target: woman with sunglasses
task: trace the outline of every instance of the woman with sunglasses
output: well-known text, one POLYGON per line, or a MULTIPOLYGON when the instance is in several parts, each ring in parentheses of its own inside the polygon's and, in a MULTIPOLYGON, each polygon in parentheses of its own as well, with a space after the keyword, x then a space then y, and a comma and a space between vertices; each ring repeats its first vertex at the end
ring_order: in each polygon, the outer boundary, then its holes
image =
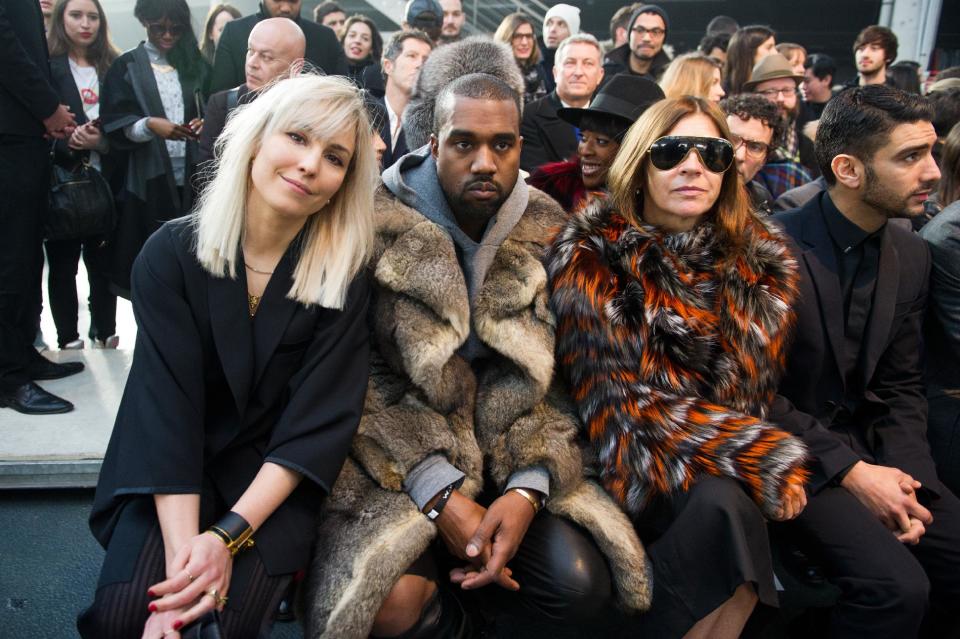
POLYGON ((164 221, 178 217, 190 210, 194 197, 190 184, 196 168, 199 133, 203 123, 200 109, 210 69, 200 53, 191 25, 190 9, 184 0, 137 0, 133 14, 146 29, 147 40, 119 57, 109 70, 104 83, 101 115, 104 131, 114 148, 126 152, 126 173, 118 201, 121 211, 113 245, 111 279, 115 292, 129 298, 131 267, 144 242, 164 221))
POLYGON ((559 233, 548 259, 557 329, 557 353, 596 456, 597 471, 609 493, 622 504, 645 544, 654 569, 653 608, 635 621, 641 636, 737 638, 757 602, 777 605, 765 520, 784 520, 796 517, 805 505, 805 450, 801 442, 763 419, 777 388, 797 290, 797 267, 780 234, 771 224, 754 216, 732 165, 735 155, 723 114, 711 102, 686 96, 653 104, 631 127, 609 172, 609 199, 592 202, 559 233))
POLYGON ((494 34, 493 39, 510 46, 516 63, 524 79, 525 87, 523 98, 524 105, 547 94, 547 81, 542 68, 539 64, 541 53, 537 42, 534 24, 530 18, 521 12, 506 15, 494 34))
POLYGON ((278 603, 297 572, 307 568, 320 508, 339 474, 360 420, 369 371, 365 262, 374 249, 374 194, 379 180, 363 94, 344 77, 307 75, 283 80, 234 112, 218 141, 224 150, 193 214, 165 224, 147 241, 133 269, 133 307, 139 329, 133 360, 97 485, 89 527, 106 551, 93 604, 77 620, 83 639, 172 639, 222 636, 232 639, 267 637, 278 603), (210 620, 219 609, 223 635, 197 632, 196 619, 210 620))
MULTIPOLYGON (((121 177, 114 154, 109 154, 110 146, 100 127, 100 82, 119 53, 110 41, 106 17, 99 0, 58 0, 53 9, 48 36, 51 76, 63 104, 69 105, 79 125, 68 140, 57 141, 54 147, 54 162, 59 166, 74 167, 80 162, 87 162, 110 182, 121 177)), ((60 349, 83 349, 85 344, 78 331, 78 301, 76 281, 79 261, 82 254, 89 284, 90 340, 95 348, 116 348, 119 340, 116 334, 116 297, 110 290, 106 271, 109 258, 106 236, 89 236, 73 240, 47 240, 45 244, 48 266, 48 292, 51 310, 57 330, 57 339, 60 349)))

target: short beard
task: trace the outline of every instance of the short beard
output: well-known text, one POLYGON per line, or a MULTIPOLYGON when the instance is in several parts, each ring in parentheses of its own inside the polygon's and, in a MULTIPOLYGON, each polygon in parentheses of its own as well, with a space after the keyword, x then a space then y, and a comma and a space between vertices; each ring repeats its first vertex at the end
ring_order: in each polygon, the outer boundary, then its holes
POLYGON ((886 187, 877 177, 870 164, 865 163, 865 187, 862 197, 863 202, 884 214, 887 219, 900 218, 912 218, 922 213, 922 209, 915 213, 909 211, 908 206, 910 195, 904 196, 886 187))

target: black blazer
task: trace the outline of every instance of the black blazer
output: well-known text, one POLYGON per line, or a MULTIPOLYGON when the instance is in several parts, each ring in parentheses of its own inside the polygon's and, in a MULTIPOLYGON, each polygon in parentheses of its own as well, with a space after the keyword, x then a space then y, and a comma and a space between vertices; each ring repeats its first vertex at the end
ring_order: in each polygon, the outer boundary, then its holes
MULTIPOLYGON (((402 129, 398 138, 396 148, 391 151, 391 135, 388 111, 384 97, 379 97, 375 100, 383 107, 384 111, 387 115, 379 123, 378 132, 381 139, 387 147, 384 153, 381 164, 381 171, 387 169, 403 156, 409 152, 405 138, 405 129, 402 129)), ((402 122, 402 113, 401 115, 401 124, 402 122)))
POLYGON ((59 99, 52 84, 43 20, 39 5, 35 0, 3 0, 0 4, 0 105, 0 134, 40 137, 45 134, 45 128, 42 121, 54 113, 59 105, 59 99))
MULTIPOLYGON (((229 22, 224 29, 215 53, 213 73, 210 88, 211 93, 229 89, 245 82, 245 60, 249 35, 253 28, 259 21, 269 18, 269 14, 261 7, 257 13, 229 22)), ((328 75, 347 75, 348 69, 346 59, 341 45, 332 29, 309 20, 298 18, 296 21, 304 33, 306 40, 306 60, 320 68, 328 75)))
POLYGON ((822 201, 828 194, 823 192, 801 208, 774 215, 789 235, 800 269, 800 291, 795 338, 787 357, 786 368, 771 414, 771 421, 802 438, 813 456, 811 488, 817 491, 858 460, 900 468, 936 493, 938 483, 926 436, 927 405, 922 380, 922 324, 926 303, 931 264, 928 248, 903 220, 890 220, 883 231, 874 303, 867 325, 865 363, 860 372, 866 391, 856 414, 843 425, 835 421, 837 406, 843 402, 845 383, 839 367, 844 328, 842 295, 833 245, 822 215, 822 201))
POLYGON ((525 106, 521 126, 523 141, 520 166, 529 173, 546 163, 566 160, 576 153, 578 144, 575 128, 558 117, 557 110, 563 106, 555 91, 539 99, 531 102, 525 106))
MULTIPOLYGON (((198 143, 198 163, 202 164, 214 158, 214 144, 222 132, 231 109, 228 105, 229 93, 235 89, 229 89, 212 94, 207 103, 204 113, 204 124, 198 143)), ((237 88, 237 104, 244 104, 252 100, 255 94, 250 92, 244 82, 237 88)))
POLYGON ((303 473, 304 480, 258 531, 256 547, 270 575, 293 572, 307 565, 317 512, 340 471, 360 419, 368 376, 367 285, 362 275, 352 284, 344 310, 308 307, 287 298, 296 257, 296 239, 277 266, 253 319, 249 318, 243 261, 235 279, 211 276, 198 263, 191 250, 193 236, 189 217, 166 223, 144 246, 132 270, 132 300, 138 328, 133 361, 99 479, 90 522, 95 535, 104 546, 122 529, 124 507, 131 498, 161 494, 213 494, 225 509, 234 504, 267 460, 303 473))

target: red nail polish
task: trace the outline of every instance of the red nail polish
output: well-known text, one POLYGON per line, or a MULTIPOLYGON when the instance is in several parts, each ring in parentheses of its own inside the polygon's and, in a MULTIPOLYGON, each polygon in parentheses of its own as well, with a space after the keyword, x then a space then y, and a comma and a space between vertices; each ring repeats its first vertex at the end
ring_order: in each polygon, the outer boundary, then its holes
POLYGON ((154 592, 155 591, 149 590, 148 589, 147 594, 150 597, 156 597, 156 596, 154 592))
POLYGON ((148 609, 151 613, 155 613, 157 610, 157 606, 155 603, 151 603, 150 605, 149 603, 148 609))
POLYGON ((179 620, 173 623, 172 629, 176 631, 180 629, 183 625, 182 621, 179 620))

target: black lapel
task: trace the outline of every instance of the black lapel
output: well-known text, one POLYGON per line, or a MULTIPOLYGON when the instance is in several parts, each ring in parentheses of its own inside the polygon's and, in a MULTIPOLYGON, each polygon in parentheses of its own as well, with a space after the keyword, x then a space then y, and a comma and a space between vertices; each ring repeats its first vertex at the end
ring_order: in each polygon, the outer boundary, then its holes
POLYGON ((817 293, 820 314, 827 333, 837 370, 842 371, 841 360, 841 352, 843 341, 844 320, 843 315, 843 301, 839 279, 835 252, 825 224, 820 206, 810 207, 809 213, 804 217, 801 238, 804 247, 803 258, 811 275, 813 285, 817 293))
POLYGON ((70 68, 67 55, 51 57, 50 66, 52 78, 60 96, 70 108, 76 119, 77 124, 85 124, 88 120, 84 111, 82 98, 77 87, 70 68))
POLYGON ((246 294, 247 287, 242 255, 238 250, 239 260, 238 274, 237 279, 209 277, 208 296, 210 319, 216 348, 222 364, 224 373, 233 395, 240 415, 244 414, 252 384, 254 365, 254 356, 252 344, 252 333, 246 294))
MULTIPOLYGON (((164 110, 149 57, 149 56, 142 42, 134 51, 134 63, 128 66, 128 72, 131 76, 131 85, 140 105, 149 116, 167 118, 164 110)), ((155 137, 151 142, 165 166, 165 176, 172 203, 178 201, 176 185, 171 161, 163 139, 155 137)))
POLYGON ((869 381, 886 344, 894 314, 899 284, 899 257, 890 227, 893 222, 888 222, 881 239, 881 249, 871 315, 867 327, 865 364, 863 370, 865 384, 869 381))
POLYGON ((545 101, 540 111, 541 119, 541 125, 545 133, 543 140, 548 147, 552 150, 553 156, 557 161, 567 159, 572 152, 571 147, 575 150, 576 146, 576 139, 573 126, 559 118, 557 111, 562 105, 555 93, 551 93, 545 101))
POLYGON ((253 387, 257 386, 265 368, 277 347, 298 306, 298 302, 288 298, 287 294, 292 285, 292 277, 299 250, 298 246, 303 236, 302 234, 296 237, 275 268, 261 299, 253 322, 254 364, 253 387))

